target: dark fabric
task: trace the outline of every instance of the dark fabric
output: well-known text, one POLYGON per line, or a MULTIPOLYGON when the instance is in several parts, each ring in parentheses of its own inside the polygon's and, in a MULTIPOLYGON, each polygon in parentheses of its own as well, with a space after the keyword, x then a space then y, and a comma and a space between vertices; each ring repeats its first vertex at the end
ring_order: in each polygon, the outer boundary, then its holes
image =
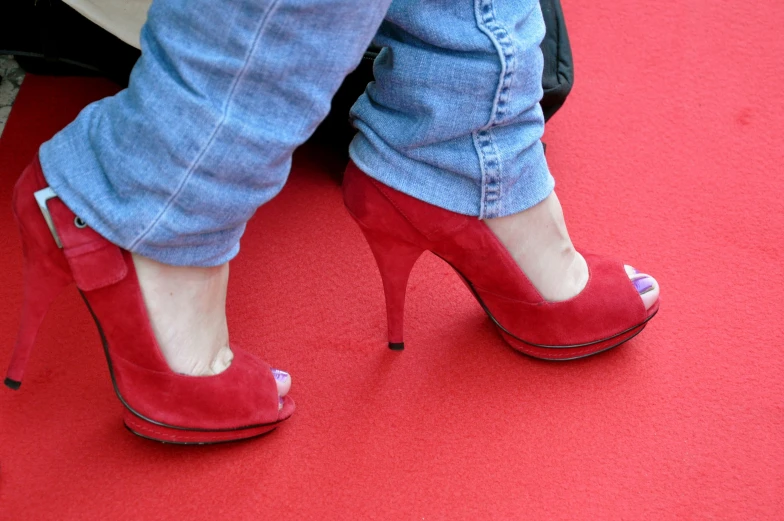
POLYGON ((540 0, 541 7, 546 27, 546 34, 541 46, 544 58, 544 65, 542 83, 544 92, 541 104, 546 122, 562 106, 571 90, 574 80, 574 66, 570 43, 560 0, 540 0))
MULTIPOLYGON (((59 0, 38 1, 24 0, 12 3, 5 15, 12 22, 0 34, 0 54, 13 54, 27 72, 51 75, 103 75, 123 87, 127 86, 131 69, 140 55, 139 51, 88 20, 59 0)), ((562 106, 573 85, 574 71, 571 51, 560 0, 540 0, 547 32, 541 46, 544 58, 542 107, 546 121, 562 106)), ((380 48, 370 47, 359 67, 347 77, 332 101, 332 111, 316 132, 315 139, 345 151, 355 131, 348 121, 349 109, 373 78, 372 63, 380 48)))
POLYGON ((3 6, 3 22, 8 21, 0 32, 0 54, 12 54, 27 72, 49 75, 104 76, 121 86, 127 86, 131 69, 140 55, 140 51, 118 39, 59 0, 15 0, 3 6))
MULTIPOLYGON (((562 107, 571 90, 574 80, 574 70, 572 53, 560 0, 540 0, 541 7, 546 27, 546 33, 541 46, 544 58, 542 85, 544 90, 541 104, 546 122, 562 107)), ((348 120, 349 109, 364 90, 369 81, 373 80, 372 62, 380 49, 371 46, 366 53, 365 57, 356 70, 346 78, 343 84, 333 99, 331 112, 315 133, 315 140, 335 146, 339 150, 345 150, 355 132, 348 120)))

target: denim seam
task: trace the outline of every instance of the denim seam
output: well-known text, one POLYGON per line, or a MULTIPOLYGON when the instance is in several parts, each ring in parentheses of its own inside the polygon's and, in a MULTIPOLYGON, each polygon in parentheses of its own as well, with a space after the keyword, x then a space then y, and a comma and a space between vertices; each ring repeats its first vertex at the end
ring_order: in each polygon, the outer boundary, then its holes
POLYGON ((131 251, 150 234, 183 190, 187 182, 191 177, 211 147, 218 133, 222 128, 227 120, 230 106, 238 85, 244 76, 248 69, 255 50, 258 45, 269 18, 280 0, 273 0, 266 13, 261 19, 252 43, 249 47, 241 69, 236 76, 229 90, 228 95, 223 107, 221 117, 209 137, 206 143, 186 172, 174 192, 165 203, 163 208, 150 224, 131 244, 127 249, 131 251))
POLYGON ((501 68, 498 84, 487 124, 472 133, 473 141, 479 157, 482 181, 479 218, 494 217, 498 212, 498 205, 501 198, 501 188, 502 168, 500 152, 494 138, 493 127, 501 123, 505 117, 515 66, 514 46, 505 27, 498 22, 495 14, 493 0, 475 0, 475 14, 478 28, 489 38, 498 55, 501 68))
POLYGON ((479 141, 479 131, 473 131, 472 135, 474 146, 477 152, 478 156, 481 175, 481 187, 480 206, 478 218, 481 219, 485 218, 486 210, 486 191, 485 189, 489 175, 486 166, 486 153, 485 149, 479 141))

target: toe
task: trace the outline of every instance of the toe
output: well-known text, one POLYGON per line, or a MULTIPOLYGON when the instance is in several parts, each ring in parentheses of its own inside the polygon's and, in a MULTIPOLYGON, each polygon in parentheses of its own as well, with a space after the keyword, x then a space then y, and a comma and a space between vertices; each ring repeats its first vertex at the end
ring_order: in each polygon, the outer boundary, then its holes
POLYGON ((660 291, 659 284, 652 276, 640 272, 631 266, 625 265, 624 267, 628 276, 634 285, 644 305, 646 310, 650 309, 658 299, 660 291))
POLYGON ((292 380, 290 375, 284 371, 272 368, 271 371, 275 379, 277 386, 278 390, 278 394, 281 398, 287 395, 291 387, 292 380))

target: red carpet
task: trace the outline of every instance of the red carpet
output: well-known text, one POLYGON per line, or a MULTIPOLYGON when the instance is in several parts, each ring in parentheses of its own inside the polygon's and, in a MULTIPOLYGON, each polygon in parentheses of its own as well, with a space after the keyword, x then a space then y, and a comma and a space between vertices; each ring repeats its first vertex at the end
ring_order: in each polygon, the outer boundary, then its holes
MULTIPOLYGON (((233 340, 293 374, 297 414, 271 435, 248 442, 203 448, 167 446, 137 438, 123 428, 94 325, 74 289, 60 296, 46 320, 21 391, 0 390, 0 520, 273 520, 676 519, 774 520, 784 518, 784 305, 784 179, 782 175, 784 11, 781 3, 688 2, 663 5, 627 0, 604 8, 590 2, 566 2, 577 67, 577 83, 571 99, 547 129, 548 152, 572 235, 583 248, 614 254, 655 275, 663 286, 663 308, 645 332, 622 348, 582 361, 555 364, 531 360, 507 348, 454 273, 430 255, 420 260, 409 284, 407 350, 401 353, 387 351, 381 283, 367 246, 342 206, 334 174, 339 168, 337 157, 308 145, 296 155, 291 181, 281 195, 254 216, 232 269, 229 315, 233 340)), ((39 144, 67 122, 88 102, 112 91, 100 80, 39 78, 27 77, 0 145, 0 361, 9 359, 21 295, 21 255, 9 208, 12 184, 39 144)))

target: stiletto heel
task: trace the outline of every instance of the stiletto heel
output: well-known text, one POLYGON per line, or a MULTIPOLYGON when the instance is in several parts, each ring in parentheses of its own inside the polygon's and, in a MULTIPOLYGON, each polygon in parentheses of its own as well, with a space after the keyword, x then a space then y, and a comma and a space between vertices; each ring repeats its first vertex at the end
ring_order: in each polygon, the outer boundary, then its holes
POLYGON ((622 263, 594 255, 584 254, 589 270, 589 281, 576 297, 560 302, 545 301, 492 231, 480 219, 451 212, 411 197, 369 177, 351 161, 346 170, 343 183, 344 204, 364 233, 379 265, 384 285, 387 303, 391 348, 399 341, 402 349, 402 317, 406 283, 411 267, 422 251, 429 250, 449 264, 460 276, 507 343, 527 355, 545 360, 567 360, 585 357, 616 347, 638 334, 659 309, 658 299, 647 311, 622 263))
POLYGON ((425 249, 397 239, 389 235, 365 228, 361 228, 374 255, 381 275, 385 296, 388 325, 388 347, 393 350, 404 350, 404 308, 407 282, 412 268, 425 249))
POLYGON ((49 305, 60 290, 71 282, 75 282, 98 328, 114 389, 125 410, 124 422, 127 428, 139 436, 165 442, 192 444, 214 443, 250 438, 270 431, 292 415, 295 407, 290 396, 279 399, 275 379, 268 364, 233 345, 234 358, 226 370, 214 376, 190 376, 172 372, 165 360, 152 330, 131 254, 109 242, 90 228, 65 205, 47 185, 37 158, 23 173, 14 190, 13 207, 22 239, 25 258, 25 290, 21 327, 5 384, 12 388, 18 388, 36 333, 49 305))
POLYGON ((23 284, 24 292, 20 326, 4 384, 15 391, 20 388, 24 372, 39 328, 52 302, 66 286, 72 282, 71 278, 65 273, 50 264, 43 255, 36 251, 30 251, 30 247, 24 245, 25 254, 23 284))

